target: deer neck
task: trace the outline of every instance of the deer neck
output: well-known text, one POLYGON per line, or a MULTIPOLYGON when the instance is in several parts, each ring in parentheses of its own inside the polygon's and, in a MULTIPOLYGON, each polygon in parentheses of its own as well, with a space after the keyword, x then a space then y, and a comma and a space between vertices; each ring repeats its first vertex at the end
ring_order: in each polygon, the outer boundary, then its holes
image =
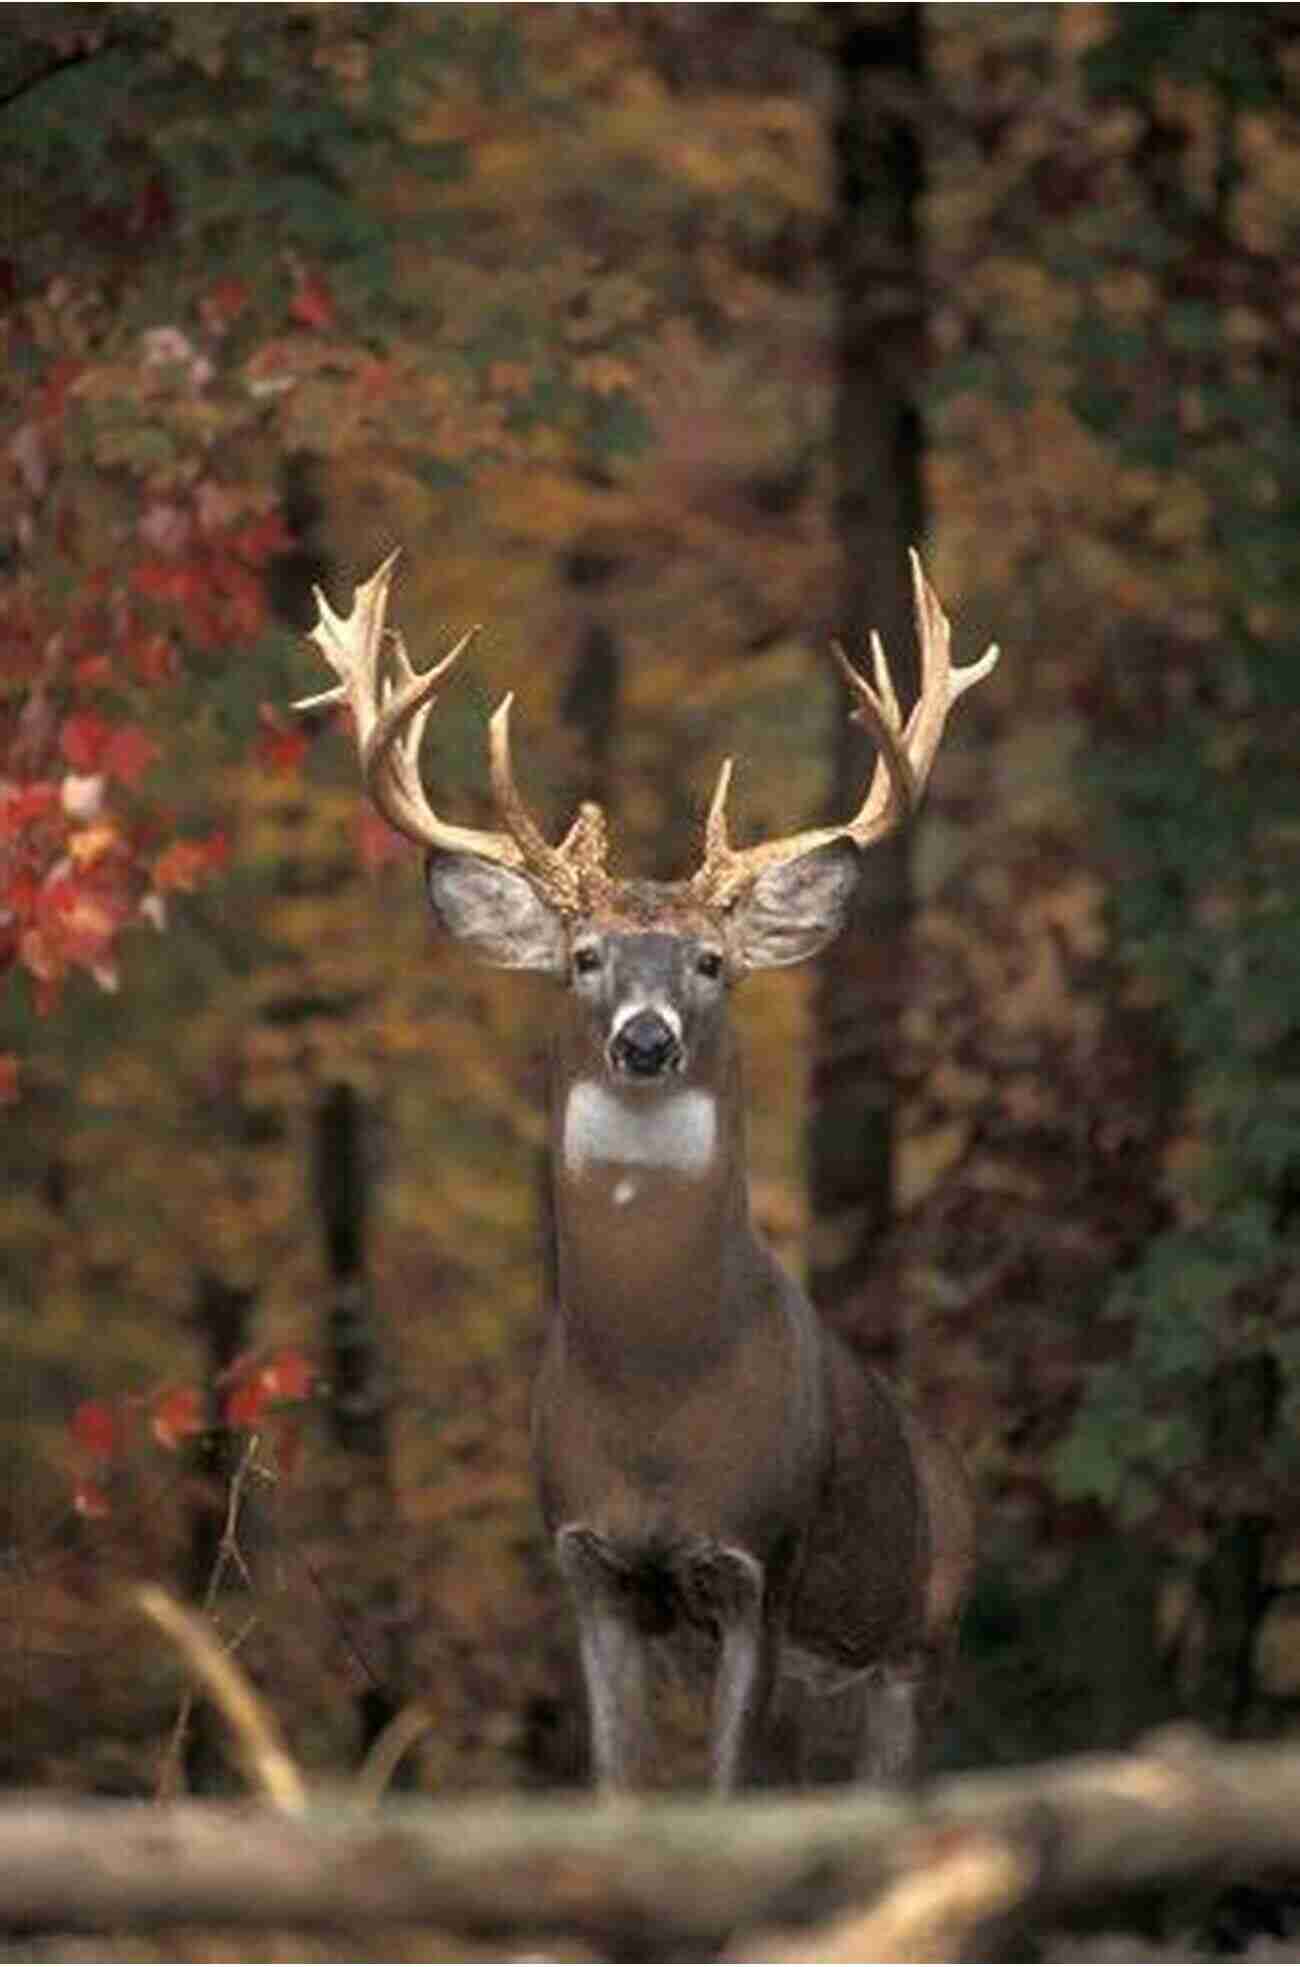
POLYGON ((756 1250, 749 1219, 739 1065, 729 1037, 712 1060, 661 1085, 622 1085, 581 1059, 558 1057, 552 1096, 552 1176, 555 1213, 557 1312, 573 1344, 596 1358, 608 1354, 628 1365, 642 1345, 663 1360, 677 1345, 699 1360, 713 1333, 721 1341, 748 1299, 743 1280, 756 1250))

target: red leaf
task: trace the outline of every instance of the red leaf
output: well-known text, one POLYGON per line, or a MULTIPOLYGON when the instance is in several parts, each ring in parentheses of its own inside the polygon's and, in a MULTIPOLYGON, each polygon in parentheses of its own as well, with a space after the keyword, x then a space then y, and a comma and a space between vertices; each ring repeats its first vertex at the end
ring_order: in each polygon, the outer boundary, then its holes
POLYGON ((64 722, 60 734, 60 747, 65 760, 75 770, 82 773, 92 772, 98 769, 111 735, 110 727, 102 717, 90 710, 72 713, 64 722))
POLYGON ((273 555, 283 552, 292 542, 290 533, 281 514, 273 510, 248 520, 229 534, 229 546, 233 552, 253 566, 260 566, 273 555))
POLYGON ((207 577, 204 568, 192 562, 171 562, 160 559, 146 559, 136 563, 131 571, 131 582, 136 591, 154 602, 183 610, 201 609, 207 598, 207 577))
POLYGON ((95 1400, 88 1400, 80 1403, 74 1411, 69 1424, 69 1431, 77 1447, 97 1461, 110 1462, 117 1449, 119 1437, 118 1421, 112 1410, 105 1403, 95 1400))
POLYGON ((182 1440, 203 1431, 204 1425, 203 1404, 198 1390, 192 1387, 171 1389, 155 1401, 150 1420, 151 1431, 160 1445, 174 1452, 182 1440))
POLYGON ((0 889, 0 898, 6 902, 9 910, 17 920, 29 921, 35 914, 40 903, 41 891, 39 882, 31 872, 21 869, 11 879, 7 893, 0 889))
POLYGON ((167 636, 159 632, 136 637, 130 643, 128 652, 132 670, 142 682, 154 684, 172 680, 178 673, 180 666, 179 656, 174 645, 167 636))
POLYGON ((234 276, 229 276, 217 282, 199 302, 199 312, 205 327, 212 333, 223 333, 242 313, 250 298, 250 290, 246 282, 234 276))
POLYGON ((159 755, 159 746, 138 726, 121 726, 112 731, 102 755, 102 769, 125 784, 134 786, 159 755))
POLYGON ((258 713, 261 731, 256 748, 256 756, 261 763, 274 773, 288 775, 297 771, 310 747, 310 739, 301 722, 286 723, 270 704, 262 703, 258 713))
POLYGON ((261 1374, 256 1374, 232 1388, 225 1402, 224 1417, 227 1425, 233 1428, 254 1428, 259 1424, 267 1406, 268 1396, 261 1383, 261 1374))
POLYGON ((295 289, 288 308, 290 318, 299 325, 314 329, 331 329, 335 323, 335 303, 327 282, 321 274, 302 271, 297 274, 295 289))
POLYGON ((15 1105, 21 1100, 21 1092, 19 1082, 19 1063, 16 1055, 9 1053, 0 1053, 0 1106, 15 1105))
POLYGON ((0 838, 12 837, 25 828, 59 810, 61 800, 60 787, 50 781, 33 781, 10 790, 0 801, 0 838))
POLYGON ((80 658, 73 664, 72 671, 73 680, 82 688, 91 689, 108 683, 112 676, 112 664, 109 656, 101 652, 80 658))

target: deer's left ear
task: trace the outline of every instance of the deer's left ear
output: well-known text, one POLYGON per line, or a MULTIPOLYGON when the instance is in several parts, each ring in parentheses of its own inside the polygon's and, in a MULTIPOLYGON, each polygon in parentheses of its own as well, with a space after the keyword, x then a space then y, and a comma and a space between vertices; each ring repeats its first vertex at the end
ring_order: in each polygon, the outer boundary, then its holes
POLYGON ((737 904, 731 923, 733 957, 742 969, 751 970, 792 965, 810 959, 838 934, 846 918, 860 870, 860 852, 850 839, 841 837, 813 849, 795 859, 773 865, 759 874, 748 894, 737 904))

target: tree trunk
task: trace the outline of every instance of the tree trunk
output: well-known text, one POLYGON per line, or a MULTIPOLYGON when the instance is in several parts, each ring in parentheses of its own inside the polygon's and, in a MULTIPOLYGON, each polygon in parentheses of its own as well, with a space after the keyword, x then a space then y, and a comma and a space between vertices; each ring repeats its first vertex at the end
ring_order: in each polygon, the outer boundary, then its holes
POLYGON ((402 1575, 404 1560, 391 1462, 391 1372, 366 1273, 365 1252, 368 1201, 363 1110, 353 1088, 339 1082, 328 1088, 317 1116, 315 1184, 331 1281, 327 1317, 331 1429, 343 1462, 338 1481, 338 1515, 349 1531, 349 1577, 338 1586, 346 1601, 338 1606, 373 1677, 358 1695, 361 1748, 367 1751, 410 1697, 402 1575))
MULTIPOLYGON (((833 438, 836 473, 834 517, 842 552, 841 632, 849 647, 861 652, 869 627, 879 628, 905 702, 915 688, 914 640, 906 555, 922 534, 921 429, 915 396, 925 316, 918 232, 922 161, 918 127, 923 58, 920 6, 852 5, 828 10, 837 96, 833 132, 836 207, 830 260, 838 313, 838 391, 833 438)), ((888 1279, 880 1277, 881 1245, 891 1219, 897 1029, 905 992, 911 899, 908 838, 905 832, 874 851, 865 863, 853 921, 828 954, 820 973, 810 1150, 813 1220, 811 1283, 815 1298, 833 1314, 855 1307, 849 1323, 866 1348, 888 1365, 896 1344, 888 1279), (879 1312, 864 1300, 871 1279, 879 1312)), ((855 728, 843 717, 835 763, 834 811, 851 812, 859 801, 867 760, 855 728)))
MULTIPOLYGON (((240 1444, 223 1419, 227 1372, 248 1346, 254 1296, 205 1269, 196 1279, 193 1321, 203 1347, 204 1428, 191 1445, 190 1460, 197 1477, 189 1521, 189 1545, 185 1584, 186 1596, 194 1606, 205 1606, 217 1572, 227 1528, 230 1493, 240 1455, 240 1444)), ((192 1708, 182 1748, 185 1784, 191 1795, 219 1794, 231 1785, 223 1724, 207 1700, 198 1697, 192 1708)))

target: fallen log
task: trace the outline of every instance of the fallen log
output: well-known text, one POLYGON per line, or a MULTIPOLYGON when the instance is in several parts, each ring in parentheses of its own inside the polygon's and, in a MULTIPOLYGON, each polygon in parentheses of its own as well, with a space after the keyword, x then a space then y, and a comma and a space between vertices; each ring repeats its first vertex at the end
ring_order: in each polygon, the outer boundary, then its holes
MULTIPOLYGON (((625 1958, 717 1950, 731 1936, 760 1928, 794 1949, 797 1932, 846 1921, 899 1959, 955 1958, 990 1918, 1076 1908, 1141 1888, 1197 1881, 1300 1879, 1300 1751, 1274 1748, 1226 1748, 1179 1730, 1154 1738, 1129 1755, 1085 1757, 1012 1771, 953 1778, 909 1797, 865 1791, 721 1803, 666 1799, 599 1805, 584 1798, 392 1803, 369 1809, 316 1794, 301 1815, 252 1804, 95 1802, 31 1794, 0 1804, 0 1924, 11 1928, 95 1930, 205 1924, 339 1929, 389 1921, 481 1936, 572 1934, 625 1958)), ((738 1939, 735 1958, 753 1952, 738 1939)))

